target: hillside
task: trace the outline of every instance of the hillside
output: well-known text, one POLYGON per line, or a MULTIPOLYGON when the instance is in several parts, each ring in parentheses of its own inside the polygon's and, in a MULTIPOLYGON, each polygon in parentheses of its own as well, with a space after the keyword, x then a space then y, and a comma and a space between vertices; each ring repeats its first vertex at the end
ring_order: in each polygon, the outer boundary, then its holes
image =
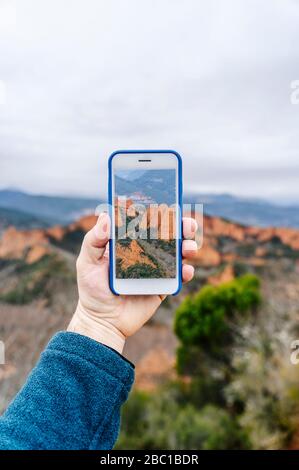
MULTIPOLYGON (((266 263, 268 259, 285 257, 296 260, 299 254, 299 231, 291 228, 269 227, 265 228, 251 227, 235 223, 216 217, 204 216, 203 224, 204 242, 195 259, 195 263, 204 266, 218 266, 224 263, 229 263, 245 261, 250 264, 261 264, 266 263)), ((0 244, 0 259, 29 259, 31 253, 38 248, 42 248, 51 252, 55 247, 73 253, 77 252, 85 232, 91 228, 96 220, 95 216, 86 216, 67 226, 56 226, 44 229, 21 230, 11 227, 4 231, 0 244)))
MULTIPOLYGON (((232 354, 239 374, 232 385, 247 397, 249 406, 244 419, 250 420, 258 408, 268 407, 269 393, 279 397, 283 394, 294 393, 290 387, 298 388, 297 369, 289 366, 290 342, 297 337, 299 294, 299 230, 288 228, 268 228, 250 227, 230 222, 217 217, 204 216, 204 242, 194 261, 196 271, 194 280, 183 288, 180 294, 165 301, 149 324, 127 341, 125 355, 136 364, 136 389, 152 393, 170 380, 177 380, 175 365, 178 341, 173 331, 173 320, 175 311, 187 294, 196 293, 208 283, 215 286, 231 280, 245 273, 254 273, 261 279, 263 300, 261 311, 248 320, 240 334, 242 338, 242 358, 253 357, 253 362, 247 362, 243 373, 238 348, 232 354)), ((54 332, 65 328, 76 306, 77 294, 75 271, 75 261, 83 236, 94 225, 95 217, 88 215, 67 226, 59 225, 43 229, 21 230, 11 227, 5 231, 0 242, 0 338, 5 341, 7 362, 0 370, 0 409, 4 408, 26 377, 28 372, 36 361, 41 350, 54 332)), ((272 437, 267 428, 260 430, 258 418, 254 417, 257 429, 251 439, 267 448, 277 447, 286 441, 284 428, 272 437)))
POLYGON ((0 207, 0 237, 4 230, 10 226, 13 226, 19 229, 28 229, 46 227, 50 225, 49 220, 46 220, 41 217, 38 217, 31 214, 14 209, 8 209, 0 207))
MULTIPOLYGON (((227 194, 214 195, 216 194, 190 193, 186 192, 184 196, 184 203, 200 203, 204 204, 204 210, 205 214, 223 218, 251 226, 258 226, 265 227, 270 226, 299 228, 299 210, 298 206, 280 206, 276 204, 257 199, 241 198, 227 194)), ((34 216, 53 225, 58 223, 64 225, 76 220, 88 213, 93 213, 98 204, 103 201, 98 198, 63 197, 55 196, 35 195, 15 190, 0 190, 0 207, 4 209, 21 211, 34 216)), ((119 190, 125 194, 129 194, 136 191, 136 186, 133 181, 129 180, 125 181, 121 180, 119 190)), ((159 193, 158 198, 165 202, 167 193, 163 187, 159 187, 159 193)), ((145 188, 150 189, 150 182, 145 177, 143 183, 145 188)), ((28 224, 27 228, 32 227, 28 224)))

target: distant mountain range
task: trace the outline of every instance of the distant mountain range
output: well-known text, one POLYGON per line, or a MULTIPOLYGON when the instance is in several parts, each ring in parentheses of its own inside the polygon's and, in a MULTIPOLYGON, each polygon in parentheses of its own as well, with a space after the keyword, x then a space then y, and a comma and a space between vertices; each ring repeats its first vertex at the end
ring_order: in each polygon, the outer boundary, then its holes
POLYGON ((0 221, 2 221, 2 229, 4 224, 4 218, 6 221, 6 225, 14 225, 20 228, 31 228, 35 226, 43 227, 58 224, 66 225, 75 220, 88 213, 94 213, 96 207, 102 200, 89 198, 91 199, 76 197, 48 196, 44 195, 35 195, 15 190, 0 190, 0 221))
POLYGON ((247 225, 264 227, 268 226, 285 227, 290 227, 299 228, 299 206, 282 206, 259 199, 241 198, 226 194, 214 195, 216 194, 185 194, 184 202, 202 203, 204 206, 204 212, 209 215, 220 217, 247 225))
POLYGON ((36 217, 35 215, 17 210, 13 209, 0 208, 0 233, 9 226, 13 226, 19 229, 45 228, 51 225, 51 223, 45 220, 41 217, 36 217))
POLYGON ((163 203, 170 205, 175 203, 175 170, 150 170, 146 171, 134 171, 130 173, 126 171, 120 171, 115 177, 115 191, 117 195, 124 195, 129 197, 136 192, 140 193, 158 203, 158 204, 163 203))
MULTIPOLYGON (((66 225, 86 214, 93 213, 98 204, 104 201, 96 198, 89 198, 36 195, 14 190, 0 190, 0 231, 11 225, 21 228, 45 227, 57 224, 66 225)), ((283 207, 261 200, 240 198, 225 194, 220 195, 206 194, 185 194, 184 203, 204 203, 204 213, 217 216, 247 225, 262 226, 292 227, 299 228, 299 207, 293 206, 283 207)), ((127 186, 123 191, 137 191, 133 181, 126 181, 127 186)), ((163 198, 163 193, 167 192, 167 188, 160 187, 158 198, 163 198)), ((150 181, 144 181, 144 185, 149 185, 150 181)))

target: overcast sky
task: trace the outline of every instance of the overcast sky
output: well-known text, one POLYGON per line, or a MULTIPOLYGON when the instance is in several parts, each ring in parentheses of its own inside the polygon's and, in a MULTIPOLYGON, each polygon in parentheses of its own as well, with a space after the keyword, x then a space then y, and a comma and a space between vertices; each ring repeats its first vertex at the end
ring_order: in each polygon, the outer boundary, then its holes
POLYGON ((107 156, 117 148, 174 148, 184 157, 184 188, 201 192, 228 192, 238 195, 299 202, 299 105, 290 104, 291 81, 299 78, 299 2, 295 0, 204 0, 18 0, 0 0, 0 187, 15 187, 33 192, 90 195, 104 194, 106 190, 107 156))

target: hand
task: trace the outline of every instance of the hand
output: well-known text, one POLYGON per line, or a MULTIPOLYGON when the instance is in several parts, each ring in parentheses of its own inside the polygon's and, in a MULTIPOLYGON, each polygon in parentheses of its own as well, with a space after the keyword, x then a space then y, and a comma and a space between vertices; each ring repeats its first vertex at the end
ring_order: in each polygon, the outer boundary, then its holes
MULTIPOLYGON (((121 353, 123 349, 126 338, 132 335, 142 327, 153 315, 165 297, 157 295, 145 296, 117 296, 112 293, 109 286, 109 247, 108 242, 110 235, 110 218, 105 212, 99 215, 97 223, 85 236, 77 262, 77 278, 79 294, 78 306, 67 330, 79 333, 111 347, 121 353)), ((196 220, 189 218, 183 218, 183 232, 182 255, 185 260, 195 255, 197 250, 197 245, 193 238, 197 229, 196 220)), ((182 268, 183 282, 189 282, 194 276, 194 267, 185 263, 182 268)))

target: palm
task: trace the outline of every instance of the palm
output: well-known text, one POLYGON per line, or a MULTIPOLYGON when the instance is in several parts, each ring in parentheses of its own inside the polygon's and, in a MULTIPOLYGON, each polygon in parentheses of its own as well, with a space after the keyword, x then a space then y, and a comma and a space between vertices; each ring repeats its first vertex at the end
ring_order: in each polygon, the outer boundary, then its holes
POLYGON ((109 269, 109 259, 108 248, 101 259, 95 264, 88 264, 82 269, 78 270, 78 284, 80 301, 83 308, 89 311, 93 315, 109 323, 121 331, 126 337, 133 334, 150 318, 161 302, 160 297, 156 295, 150 296, 117 296, 112 293, 109 286, 109 279, 108 275, 109 269))

